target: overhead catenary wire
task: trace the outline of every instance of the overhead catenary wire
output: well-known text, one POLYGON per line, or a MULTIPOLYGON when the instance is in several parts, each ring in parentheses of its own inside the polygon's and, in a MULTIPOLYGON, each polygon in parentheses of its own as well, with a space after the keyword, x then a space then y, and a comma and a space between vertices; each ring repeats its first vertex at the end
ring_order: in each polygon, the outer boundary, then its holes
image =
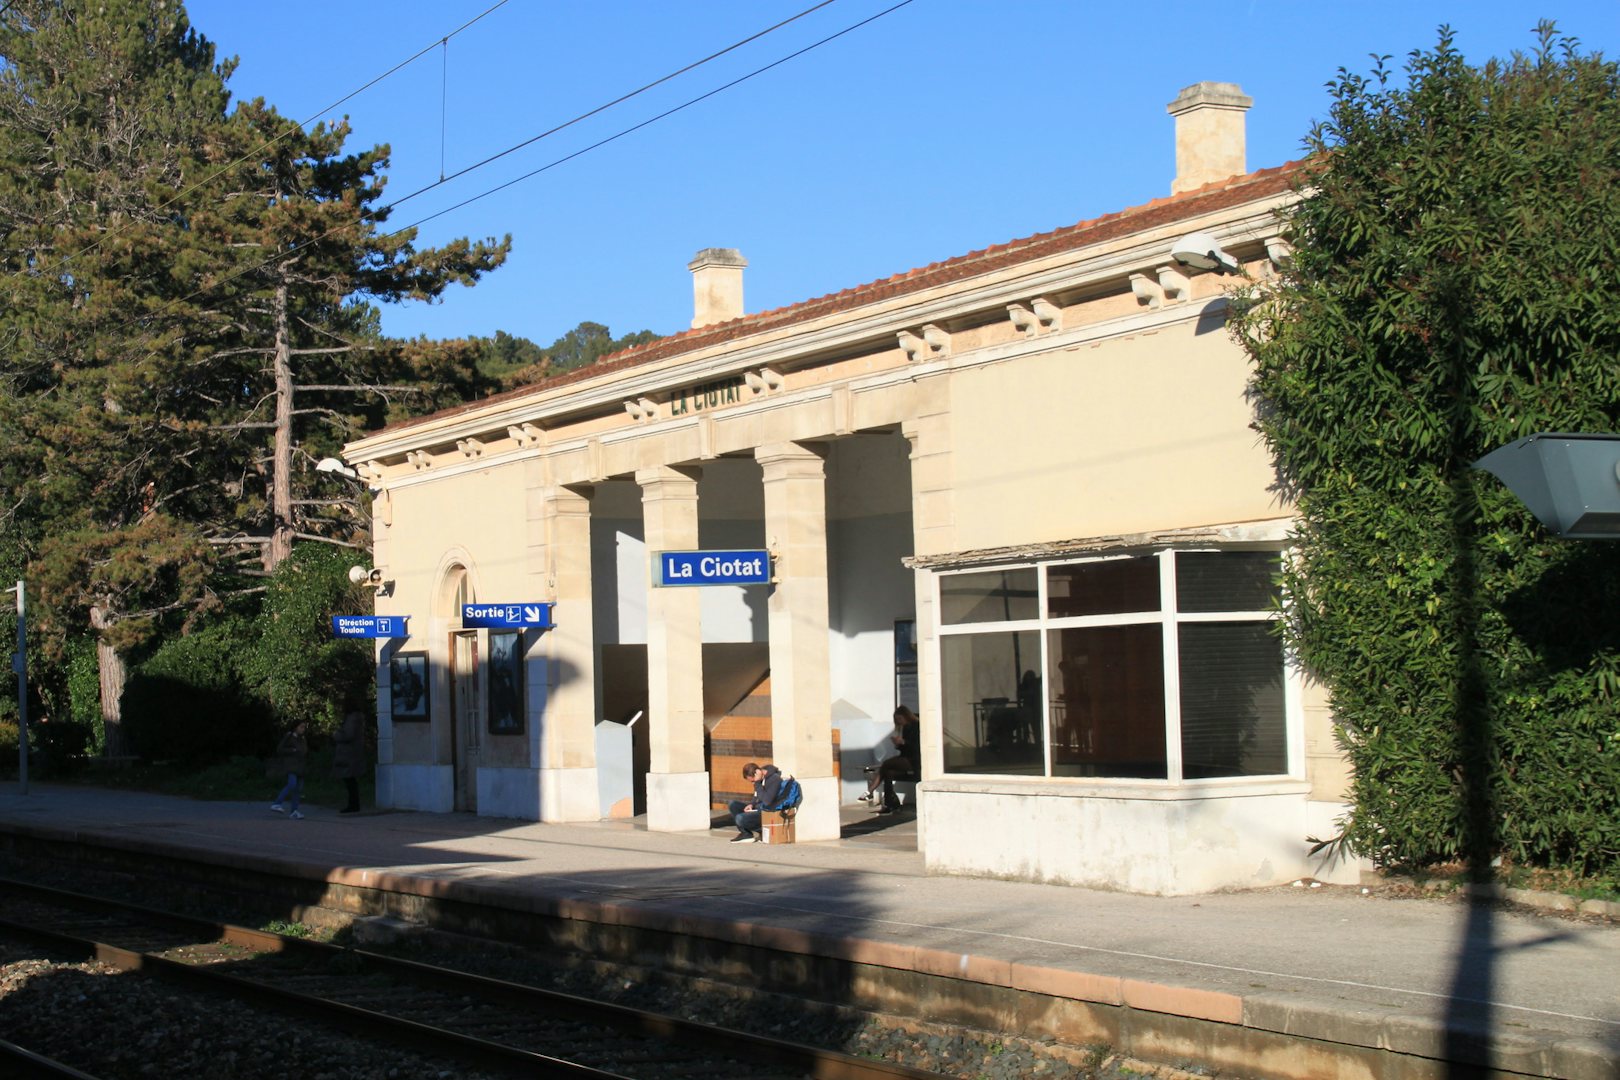
POLYGON ((468 174, 627 101, 723 56, 830 5, 834 0, 821 1, 777 23, 683 67, 564 122, 510 146, 471 165, 441 178, 438 183, 428 185, 396 200, 390 207, 397 206, 440 185, 468 174))
MULTIPOLYGON (((420 218, 410 224, 381 235, 378 240, 391 239, 527 180, 678 113, 847 35, 910 4, 914 0, 900 0, 895 4, 780 58, 607 137, 452 205, 420 218)), ((427 185, 377 209, 377 213, 389 212, 406 202, 536 142, 728 52, 771 31, 766 30, 617 99, 504 150, 437 182, 427 185)), ((182 304, 297 253, 340 231, 344 226, 337 226, 254 264, 242 268, 170 303, 182 304)), ((833 1, 825 1, 769 29, 776 29, 833 1)))
MULTIPOLYGON (((900 0, 890 7, 768 64, 598 141, 460 202, 418 219, 409 225, 384 235, 384 239, 390 238, 490 196, 624 137, 708 99, 850 33, 913 2, 913 0, 900 0)), ((428 189, 423 189, 403 197, 387 207, 392 209, 428 189)))
MULTIPOLYGON (((460 34, 511 1, 498 0, 494 4, 458 27, 298 123, 297 130, 302 130, 346 103, 407 67, 435 48, 447 45, 450 39, 460 34)), ((267 140, 228 163, 212 171, 188 187, 179 190, 154 207, 154 213, 161 211, 180 199, 211 183, 226 172, 260 155, 290 136, 292 129, 288 129, 267 140)), ((116 225, 103 233, 91 244, 59 260, 60 269, 65 271, 74 259, 88 255, 123 232, 130 225, 116 225)), ((15 0, 9 0, 0 10, 0 17, 10 8, 15 0)), ((15 271, 13 277, 27 272, 15 271)))

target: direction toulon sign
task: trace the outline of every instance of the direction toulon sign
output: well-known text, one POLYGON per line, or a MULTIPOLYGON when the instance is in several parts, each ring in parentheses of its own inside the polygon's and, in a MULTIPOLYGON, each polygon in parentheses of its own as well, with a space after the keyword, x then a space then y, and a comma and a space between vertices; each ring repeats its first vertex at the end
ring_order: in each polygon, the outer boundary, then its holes
POLYGON ((333 633, 337 638, 401 638, 410 636, 405 625, 410 616, 400 615, 387 616, 381 615, 362 616, 358 615, 337 615, 332 617, 333 633))

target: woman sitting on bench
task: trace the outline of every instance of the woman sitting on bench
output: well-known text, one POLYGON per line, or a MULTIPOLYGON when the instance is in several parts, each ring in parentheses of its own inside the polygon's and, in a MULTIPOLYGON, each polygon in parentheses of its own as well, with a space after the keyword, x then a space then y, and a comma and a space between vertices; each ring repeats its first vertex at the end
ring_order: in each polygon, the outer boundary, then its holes
POLYGON ((899 809, 899 801, 893 789, 893 781, 918 775, 920 767, 920 719, 908 708, 902 704, 896 708, 894 714, 895 731, 892 736, 897 752, 877 766, 869 781, 867 792, 860 797, 861 801, 874 803, 877 787, 882 784, 884 792, 880 808, 874 805, 874 809, 899 809))

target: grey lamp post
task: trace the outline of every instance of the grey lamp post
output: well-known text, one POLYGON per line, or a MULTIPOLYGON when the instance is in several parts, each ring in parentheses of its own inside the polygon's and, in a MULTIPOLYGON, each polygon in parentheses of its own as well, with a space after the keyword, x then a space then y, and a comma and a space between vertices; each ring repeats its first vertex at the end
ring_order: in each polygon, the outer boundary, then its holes
POLYGON ((27 681, 26 674, 26 615, 25 582, 19 579, 15 588, 7 591, 16 593, 17 630, 17 648, 12 657, 12 664, 18 683, 19 733, 19 778, 21 794, 28 794, 28 758, 29 754, 27 681))
POLYGON ((1620 539, 1620 434, 1538 433, 1492 451, 1473 463, 1473 467, 1490 472, 1507 485, 1543 525, 1559 537, 1574 539, 1620 539))

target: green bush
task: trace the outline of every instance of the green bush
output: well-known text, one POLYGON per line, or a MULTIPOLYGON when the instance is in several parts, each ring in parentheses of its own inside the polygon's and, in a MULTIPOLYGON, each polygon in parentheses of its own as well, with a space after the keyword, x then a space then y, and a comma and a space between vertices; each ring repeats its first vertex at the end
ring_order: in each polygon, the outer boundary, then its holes
POLYGON ((38 756, 41 775, 56 776, 72 775, 82 769, 88 758, 93 732, 89 727, 68 721, 42 721, 37 723, 31 722, 29 727, 31 751, 38 756))
POLYGON ((1600 877, 1620 872, 1620 544, 1554 540, 1500 483, 1470 466, 1486 452, 1537 431, 1620 431, 1620 312, 1610 296, 1620 237, 1620 68, 1544 27, 1536 53, 1471 67, 1443 31, 1437 49, 1412 53, 1405 88, 1379 63, 1370 77, 1341 72, 1329 117, 1311 135, 1300 200, 1285 223, 1295 254, 1281 274, 1240 298, 1237 335, 1254 358, 1258 424, 1298 511, 1295 557, 1284 580, 1290 603, 1286 632, 1308 670, 1328 688, 1339 738, 1354 768, 1347 845, 1387 866, 1415 867, 1462 859, 1482 873, 1493 857, 1600 877))
POLYGON ((372 696, 375 680, 375 663, 369 642, 333 638, 331 616, 370 608, 371 595, 348 580, 348 568, 356 562, 353 551, 319 544, 299 544, 273 575, 251 635, 252 647, 242 652, 242 665, 248 685, 271 706, 281 728, 305 720, 317 734, 335 732, 345 700, 356 696, 363 702, 372 696))
POLYGON ((105 747, 104 721, 101 709, 99 664, 94 637, 87 634, 70 638, 65 649, 65 684, 68 710, 73 722, 90 728, 91 734, 90 749, 99 754, 105 747))
POLYGON ((195 633, 163 642, 128 678, 122 701, 122 717, 133 749, 144 758, 196 764, 220 760, 236 754, 263 755, 273 747, 275 726, 271 710, 244 685, 235 666, 240 643, 249 628, 243 620, 229 619, 195 633))

